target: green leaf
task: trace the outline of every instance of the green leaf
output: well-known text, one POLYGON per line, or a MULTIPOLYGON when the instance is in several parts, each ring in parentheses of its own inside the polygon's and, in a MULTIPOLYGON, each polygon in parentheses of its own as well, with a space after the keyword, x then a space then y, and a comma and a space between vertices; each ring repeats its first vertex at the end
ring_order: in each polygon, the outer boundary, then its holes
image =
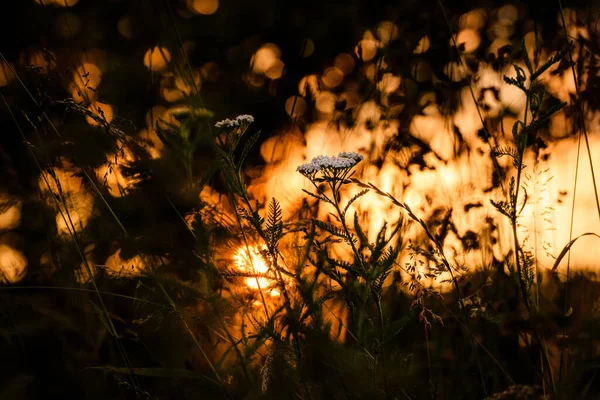
POLYGON ((572 246, 576 241, 582 237, 587 236, 594 236, 600 238, 598 234, 590 232, 589 232, 582 234, 575 238, 569 242, 565 246, 561 251, 559 255, 555 261, 553 267, 552 265, 551 271, 555 272, 560 264, 562 260, 566 255, 572 246))
POLYGON ((493 200, 490 200, 491 204, 501 213, 511 219, 512 219, 511 207, 510 206, 506 201, 499 201, 497 202, 493 200))
POLYGON ((492 149, 492 155, 498 158, 500 158, 504 156, 508 156, 512 158, 512 159, 516 159, 518 156, 517 150, 515 148, 511 147, 497 147, 492 149))
POLYGON ((335 267, 338 267, 346 271, 355 273, 354 264, 340 260, 335 259, 328 257, 326 258, 329 263, 335 267))
POLYGON ((372 252, 372 247, 368 240, 368 238, 364 232, 359 222, 358 218, 358 214, 356 211, 354 214, 354 229, 356 233, 359 240, 360 249, 369 248, 372 252))
POLYGON ((275 248, 278 242, 283 235, 283 224, 282 211, 279 203, 274 197, 269 204, 269 208, 268 212, 266 228, 268 247, 271 249, 275 248))
POLYGON ((519 143, 520 141, 521 135, 525 134, 526 127, 523 122, 523 121, 519 120, 515 121, 512 128, 512 132, 514 139, 515 143, 517 143, 517 147, 519 147, 519 143), (521 128, 520 132, 519 128, 521 128))
POLYGON ((572 45, 569 41, 562 50, 552 57, 545 63, 536 71, 531 75, 531 83, 538 77, 542 74, 551 66, 556 63, 561 61, 565 56, 570 49, 572 45))
POLYGON ((324 230, 333 235, 341 238, 347 241, 351 239, 347 237, 347 236, 343 230, 336 227, 329 223, 321 221, 317 219, 313 219, 315 225, 323 230, 324 230))

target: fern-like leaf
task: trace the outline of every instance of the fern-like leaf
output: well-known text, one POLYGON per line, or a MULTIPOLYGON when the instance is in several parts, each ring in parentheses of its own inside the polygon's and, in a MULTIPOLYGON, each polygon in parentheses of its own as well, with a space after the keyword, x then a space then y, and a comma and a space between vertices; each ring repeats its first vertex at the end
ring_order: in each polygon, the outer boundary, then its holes
POLYGON ((344 231, 343 230, 336 227, 329 223, 321 221, 317 219, 313 219, 314 224, 321 229, 333 235, 341 238, 347 241, 354 240, 353 238, 348 238, 344 231))
POLYGON ((354 267, 354 264, 340 260, 332 259, 334 258, 327 257, 327 262, 333 266, 336 267, 340 268, 346 271, 355 275, 356 275, 356 271, 354 267))
POLYGON ((369 244, 368 239, 361 226, 358 219, 358 213, 354 212, 354 229, 356 232, 359 242, 359 248, 361 249, 368 248, 372 250, 372 246, 369 244))
POLYGON ((372 249, 371 256, 372 260, 379 260, 383 250, 386 246, 387 242, 385 235, 387 228, 387 222, 384 222, 384 223, 382 227, 378 233, 375 244, 372 249))
POLYGON ((513 218, 512 214, 512 208, 508 202, 504 201, 498 201, 490 200, 491 204, 501 213, 511 219, 513 218))
POLYGON ((562 60, 570 49, 571 47, 571 43, 568 43, 562 50, 552 57, 545 63, 536 71, 532 74, 530 78, 531 82, 532 82, 545 72, 549 68, 554 64, 562 60))
POLYGON ((267 245, 270 249, 274 249, 279 241, 283 235, 283 223, 281 206, 277 200, 273 198, 269 204, 268 216, 266 225, 267 245))

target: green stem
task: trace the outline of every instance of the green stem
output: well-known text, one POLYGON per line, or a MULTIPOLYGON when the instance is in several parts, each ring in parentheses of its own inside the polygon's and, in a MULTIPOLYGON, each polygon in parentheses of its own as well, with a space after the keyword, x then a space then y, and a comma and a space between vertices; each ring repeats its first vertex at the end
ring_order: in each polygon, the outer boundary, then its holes
MULTIPOLYGON (((523 131, 517 133, 517 137, 514 138, 518 151, 516 168, 517 172, 515 192, 511 200, 512 215, 511 220, 515 258, 515 263, 517 271, 519 283, 526 309, 530 317, 532 313, 539 314, 539 302, 533 301, 538 306, 533 310, 530 301, 530 295, 526 280, 530 278, 524 275, 523 267, 519 257, 523 252, 518 238, 517 221, 518 216, 517 205, 520 189, 523 166, 523 159, 527 144, 527 123, 530 103, 531 99, 530 92, 535 84, 530 80, 529 85, 526 91, 526 104, 522 127, 523 131)), ((556 397, 556 389, 545 339, 540 335, 537 326, 534 330, 534 338, 539 345, 542 358, 542 369, 548 369, 548 374, 543 374, 544 378, 548 380, 554 397, 556 397)), ((530 124, 536 120, 534 115, 530 124)))
MULTIPOLYGON (((517 227, 517 205, 523 166, 523 160, 527 139, 525 135, 526 132, 521 132, 514 139, 517 145, 518 152, 517 167, 517 173, 515 191, 513 198, 511 199, 512 207, 512 213, 511 222, 513 237, 513 241, 515 257, 515 264, 517 271, 519 283, 526 308, 530 313, 529 295, 523 273, 519 255, 522 251, 521 247, 519 243, 517 227)), ((527 126, 527 115, 529 111, 529 105, 530 99, 528 91, 526 94, 526 105, 523 123, 523 130, 525 130, 527 126)), ((530 81, 530 89, 532 85, 530 81)))

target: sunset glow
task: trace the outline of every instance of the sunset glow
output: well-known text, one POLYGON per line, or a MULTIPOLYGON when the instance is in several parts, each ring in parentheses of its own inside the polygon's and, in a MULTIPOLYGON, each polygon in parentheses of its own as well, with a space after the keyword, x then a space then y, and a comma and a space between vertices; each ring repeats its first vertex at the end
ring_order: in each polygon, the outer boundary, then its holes
POLYGON ((171 54, 168 49, 163 47, 157 46, 150 49, 148 49, 144 55, 143 64, 150 70, 156 72, 160 72, 166 69, 168 64, 171 60, 171 54))
MULTIPOLYGON (((234 253, 233 260, 238 271, 244 273, 262 275, 268 274, 270 272, 268 267, 264 260, 260 247, 256 246, 247 248, 243 247, 240 248, 234 253)), ((244 281, 247 287, 253 289, 267 290, 270 295, 274 297, 279 296, 279 290, 271 287, 277 282, 273 279, 262 277, 245 277, 244 281)))
POLYGON ((21 0, 5 2, 6 29, 0 56, 0 348, 5 372, 0 398, 111 399, 374 399, 588 399, 600 392, 600 42, 600 1, 560 2, 345 1, 328 2, 189 0, 21 0))

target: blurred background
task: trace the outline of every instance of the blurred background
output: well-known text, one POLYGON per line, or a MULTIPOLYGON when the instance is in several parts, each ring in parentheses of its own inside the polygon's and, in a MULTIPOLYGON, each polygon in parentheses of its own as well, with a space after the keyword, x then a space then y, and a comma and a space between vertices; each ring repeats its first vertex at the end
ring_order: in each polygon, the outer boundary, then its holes
MULTIPOLYGON (((600 157, 600 4, 596 0, 555 2, 453 1, 348 1, 90 0, 22 0, 3 4, 4 23, 0 27, 0 231, 2 377, 0 399, 72 396, 79 398, 127 398, 132 395, 107 323, 99 314, 89 272, 96 276, 100 290, 117 294, 105 298, 133 366, 170 366, 188 371, 211 371, 187 341, 173 315, 157 306, 156 288, 146 281, 142 253, 160 265, 177 302, 206 322, 216 316, 200 295, 206 285, 222 290, 222 282, 212 282, 189 229, 199 214, 210 228, 212 257, 231 271, 243 269, 235 251, 240 245, 235 211, 228 199, 227 182, 215 171, 216 159, 207 141, 217 132, 214 122, 246 113, 254 117, 251 133, 261 132, 242 170, 251 198, 267 205, 271 198, 281 201, 285 220, 296 220, 312 205, 315 215, 326 218, 330 208, 305 200, 309 183, 295 168, 317 156, 354 150, 365 156, 357 175, 402 199, 431 226, 442 227, 443 253, 465 273, 491 269, 504 272, 512 247, 510 225, 489 202, 503 197, 513 172, 508 158, 492 160, 491 149, 511 145, 513 123, 527 115, 524 93, 504 82, 503 76, 515 76, 513 63, 523 66, 522 45, 537 68, 572 42, 572 53, 538 78, 546 93, 545 109, 565 101, 567 106, 540 125, 539 139, 527 149, 524 184, 529 195, 518 224, 523 245, 535 256, 539 271, 557 270, 559 281, 567 276, 566 262, 554 265, 564 245, 580 234, 599 231, 600 211, 590 159, 597 168, 600 157), (182 128, 181 114, 198 116, 198 121, 184 127, 198 134, 196 146, 185 160, 161 139, 161 129, 182 128)), ((176 388, 176 382, 197 377, 157 377, 143 370, 148 398, 188 398, 223 394, 204 381, 176 388)), ((398 209, 371 194, 353 205, 371 240, 398 209)), ((573 245, 569 269, 597 276, 600 251, 598 237, 588 236, 573 245)), ((579 307, 597 310, 596 284, 587 282, 579 307)), ((405 231, 405 242, 423 243, 427 236, 414 225, 405 231)), ((209 358, 219 359, 224 344, 206 339, 209 358)), ((455 396, 463 387, 455 381, 438 398, 478 398, 455 396)), ((443 277, 423 279, 430 288, 449 290, 443 277)), ((239 278, 237 282, 256 298, 258 287, 239 278)), ((411 255, 403 252, 398 264, 403 265, 411 255)), ((339 257, 348 257, 343 248, 334 248, 339 257)), ((199 321, 193 329, 211 331, 199 321)), ((359 190, 349 189, 344 195, 350 199, 359 190)), ((517 359, 506 363, 519 370, 517 359)))

